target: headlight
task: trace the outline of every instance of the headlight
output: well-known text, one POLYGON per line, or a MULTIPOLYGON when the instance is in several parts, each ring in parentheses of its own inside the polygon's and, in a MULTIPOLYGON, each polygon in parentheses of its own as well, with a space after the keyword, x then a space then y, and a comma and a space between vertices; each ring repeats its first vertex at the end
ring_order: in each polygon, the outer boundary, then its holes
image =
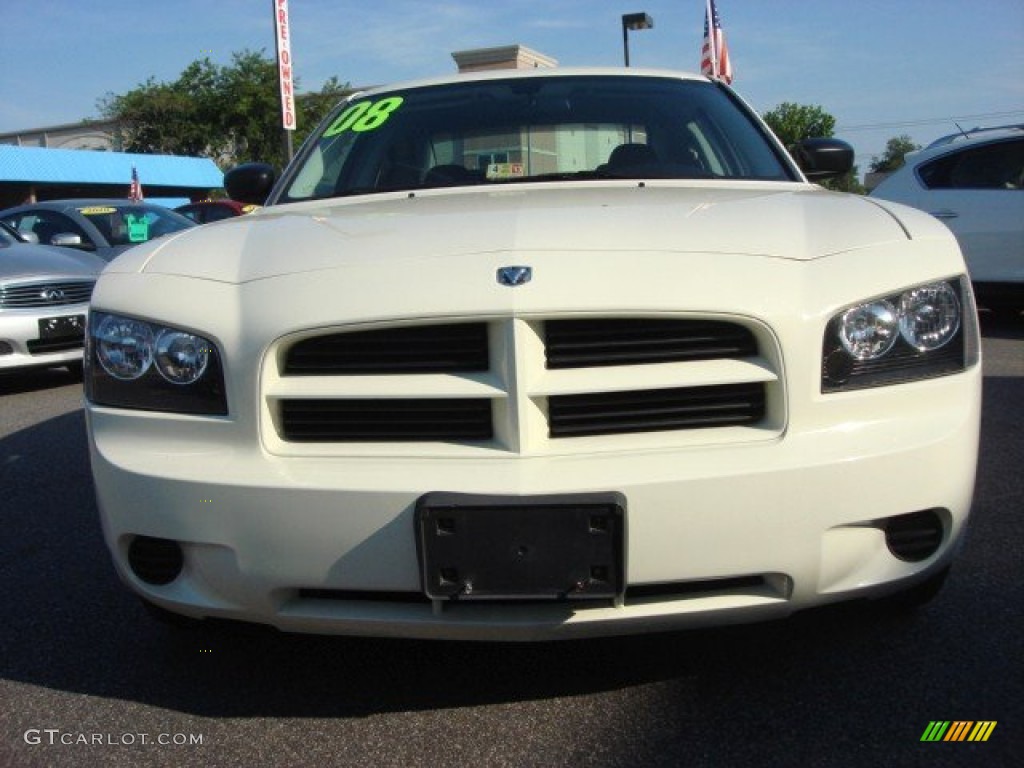
POLYGON ((202 377, 208 365, 211 349, 210 343, 201 337, 176 330, 164 329, 155 342, 157 369, 163 378, 173 384, 184 385, 193 384, 202 377))
POLYGON ((223 416, 227 411, 222 369, 216 347, 206 338, 187 331, 135 318, 94 311, 90 315, 87 329, 85 390, 88 400, 100 405, 147 410, 223 416))
POLYGON ((899 321, 901 335, 911 346, 921 352, 927 352, 941 348, 953 338, 959 329, 961 308, 956 292, 946 282, 906 291, 900 298, 899 321))
POLYGON ((104 370, 110 375, 120 380, 134 380, 145 374, 153 362, 153 338, 152 329, 145 323, 129 318, 106 316, 98 325, 95 332, 97 357, 104 370))
POLYGON ((856 360, 865 360, 878 358, 889 352, 898 339, 899 331, 899 322, 896 309, 891 302, 883 300, 857 306, 846 311, 840 319, 838 330, 840 340, 845 350, 856 360))
POLYGON ((962 277, 914 287, 900 293, 871 300, 847 308, 833 316, 826 329, 822 357, 822 391, 826 393, 894 384, 956 373, 976 363, 978 359, 978 342, 975 312, 966 278, 962 277))

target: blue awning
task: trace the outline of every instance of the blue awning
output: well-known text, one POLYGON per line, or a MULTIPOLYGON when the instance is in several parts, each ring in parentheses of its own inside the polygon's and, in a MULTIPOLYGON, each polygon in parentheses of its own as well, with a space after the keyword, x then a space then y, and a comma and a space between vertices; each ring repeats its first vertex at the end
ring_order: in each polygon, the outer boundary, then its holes
POLYGON ((222 188, 224 175, 212 160, 205 158, 98 151, 57 149, 0 145, 0 183, 61 184, 128 184, 131 179, 132 166, 136 168, 143 189, 149 186, 201 189, 205 190, 222 188))

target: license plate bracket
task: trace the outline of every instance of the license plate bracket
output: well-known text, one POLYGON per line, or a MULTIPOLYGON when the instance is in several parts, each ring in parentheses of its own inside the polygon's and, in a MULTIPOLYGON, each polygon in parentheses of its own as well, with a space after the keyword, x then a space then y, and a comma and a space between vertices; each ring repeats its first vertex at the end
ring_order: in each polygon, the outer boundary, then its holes
POLYGON ((614 599, 624 592, 624 568, 625 496, 615 492, 535 496, 488 496, 440 492, 424 494, 416 504, 415 521, 423 590, 433 600, 551 600, 614 599))

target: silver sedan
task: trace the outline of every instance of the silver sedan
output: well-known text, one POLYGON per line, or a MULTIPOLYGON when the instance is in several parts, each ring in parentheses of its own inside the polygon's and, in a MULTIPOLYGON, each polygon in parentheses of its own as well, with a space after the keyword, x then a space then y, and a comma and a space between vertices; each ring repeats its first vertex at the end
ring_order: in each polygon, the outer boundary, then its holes
POLYGON ((97 276, 106 263, 96 256, 67 249, 26 243, 10 230, 0 226, 0 372, 28 367, 62 366, 77 367, 81 365, 85 322, 90 298, 97 276))

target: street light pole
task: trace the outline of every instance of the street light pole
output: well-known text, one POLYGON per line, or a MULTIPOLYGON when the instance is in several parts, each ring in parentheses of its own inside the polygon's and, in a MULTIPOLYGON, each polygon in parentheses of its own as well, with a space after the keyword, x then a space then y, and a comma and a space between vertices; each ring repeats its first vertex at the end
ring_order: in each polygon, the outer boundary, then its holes
POLYGON ((623 14, 622 19, 623 41, 624 65, 630 67, 628 39, 628 31, 635 30, 651 29, 654 25, 653 18, 647 13, 639 12, 641 13, 623 14))

